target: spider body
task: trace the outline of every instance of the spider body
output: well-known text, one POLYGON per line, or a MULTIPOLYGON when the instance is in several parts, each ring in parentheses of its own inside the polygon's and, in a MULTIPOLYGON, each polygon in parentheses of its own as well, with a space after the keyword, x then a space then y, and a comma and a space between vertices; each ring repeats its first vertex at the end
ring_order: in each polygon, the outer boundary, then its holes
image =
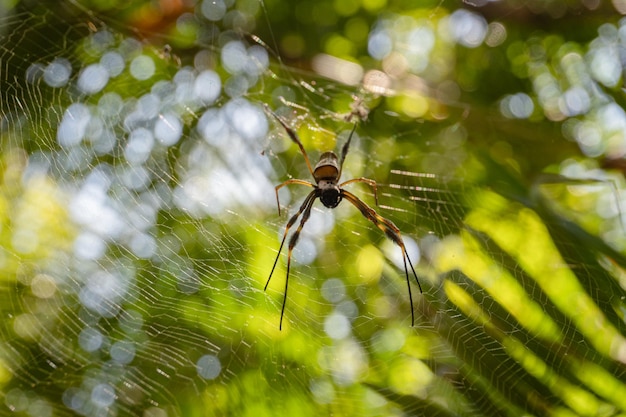
POLYGON ((330 151, 322 153, 318 162, 313 169, 307 154, 296 133, 290 128, 274 113, 266 107, 283 127, 293 142, 298 145, 315 183, 300 179, 290 179, 275 187, 279 216, 280 214, 280 206, 278 190, 284 186, 291 184, 297 184, 314 188, 307 196, 297 212, 290 218, 286 226, 276 259, 264 288, 266 290, 273 274, 288 233, 291 228, 302 215, 299 225, 289 241, 287 267, 285 287, 279 327, 282 331, 282 322, 286 304, 290 266, 292 252, 298 240, 301 230, 309 218, 313 203, 318 198, 326 208, 336 208, 344 198, 358 209, 364 217, 373 223, 402 249, 405 273, 411 307, 412 327, 414 323, 414 316, 412 296, 407 267, 407 261, 412 271, 420 291, 423 291, 407 252, 399 230, 391 221, 383 217, 353 194, 343 189, 343 186, 356 182, 362 182, 371 186, 373 190, 376 204, 378 205, 376 181, 366 178, 356 178, 340 183, 343 163, 347 154, 353 134, 356 128, 356 123, 342 148, 340 161, 334 152, 330 151))

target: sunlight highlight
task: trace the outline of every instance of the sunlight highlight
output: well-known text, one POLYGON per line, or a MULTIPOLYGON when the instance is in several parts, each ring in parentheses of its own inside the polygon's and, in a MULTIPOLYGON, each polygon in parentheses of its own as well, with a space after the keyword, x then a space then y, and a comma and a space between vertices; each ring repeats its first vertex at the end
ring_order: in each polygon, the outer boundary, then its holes
MULTIPOLYGON (((554 246, 548 232, 535 213, 529 209, 502 204, 496 211, 496 206, 492 204, 482 206, 471 214, 467 221, 473 227, 487 234, 514 258, 539 285, 555 305, 576 324, 579 330, 594 346, 598 351, 622 363, 626 363, 626 341, 604 316, 595 303, 584 290, 571 270, 567 266, 554 246)), ((528 299, 522 304, 526 306, 533 305, 528 299)), ((490 200, 502 198, 491 195, 490 200)), ((509 308, 510 304, 503 304, 509 308)))
POLYGON ((311 64, 314 71, 321 75, 344 84, 354 86, 361 82, 363 75, 363 68, 358 64, 326 54, 319 54, 314 57, 311 64))

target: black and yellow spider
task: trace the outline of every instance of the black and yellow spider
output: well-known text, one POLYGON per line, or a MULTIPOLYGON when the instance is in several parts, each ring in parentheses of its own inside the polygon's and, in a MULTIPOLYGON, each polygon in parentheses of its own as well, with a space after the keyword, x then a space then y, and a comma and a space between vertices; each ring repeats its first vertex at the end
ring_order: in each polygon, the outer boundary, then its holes
POLYGON ((333 151, 324 152, 316 166, 312 167, 307 154, 295 131, 286 125, 280 117, 267 108, 283 127, 293 142, 298 145, 309 170, 315 181, 315 184, 301 179, 290 179, 275 187, 279 216, 280 214, 280 204, 278 194, 278 190, 284 186, 291 184, 305 185, 314 189, 307 196, 297 212, 291 217, 286 226, 278 252, 264 290, 268 287, 290 228, 294 225, 300 215, 302 216, 299 226, 289 241, 286 280, 279 327, 282 331, 282 324, 287 296, 289 274, 292 252, 298 240, 301 230, 308 219, 315 199, 319 198, 324 206, 328 208, 336 208, 344 198, 361 211, 364 217, 371 221, 401 248, 402 252, 411 308, 412 327, 414 323, 414 316, 412 296, 407 266, 408 262, 421 293, 421 286, 409 257, 398 227, 389 220, 384 218, 353 194, 343 189, 345 185, 357 182, 362 182, 372 186, 376 203, 378 205, 376 181, 366 178, 356 178, 338 184, 342 171, 342 167, 349 148, 351 139, 356 128, 356 123, 341 151, 341 158, 338 162, 337 156, 333 151))

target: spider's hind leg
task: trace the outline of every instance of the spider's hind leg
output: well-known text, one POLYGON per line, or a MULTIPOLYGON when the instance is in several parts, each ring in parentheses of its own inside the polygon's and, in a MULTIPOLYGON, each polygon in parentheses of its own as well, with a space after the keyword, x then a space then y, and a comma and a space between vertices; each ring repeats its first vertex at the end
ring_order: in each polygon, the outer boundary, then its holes
POLYGON ((271 271, 267 281, 264 288, 264 292, 268 286, 278 261, 281 252, 288 233, 290 229, 295 223, 302 212, 306 210, 307 206, 311 206, 316 196, 315 190, 313 190, 305 199, 299 209, 290 219, 285 228, 280 246, 276 257, 271 271))
POLYGON ((400 231, 394 223, 383 217, 353 194, 342 189, 341 192, 342 197, 344 198, 354 205, 362 214, 365 217, 377 226, 389 238, 401 248, 402 252, 406 279, 411 307, 412 326, 414 326, 414 313, 412 295, 407 265, 407 261, 418 285, 421 294, 423 291, 418 278, 411 261, 406 251, 406 247, 402 238, 400 231))
POLYGON ((300 223, 298 227, 290 239, 288 247, 288 253, 287 268, 285 286, 282 309, 281 310, 281 316, 279 326, 279 330, 282 330, 282 323, 286 304, 288 287, 288 283, 290 267, 291 259, 293 250, 296 245, 302 229, 304 225, 309 219, 311 210, 315 197, 313 197, 304 210, 300 223))
POLYGON ((304 225, 310 216, 310 212, 313 204, 318 195, 317 189, 313 189, 307 196, 297 212, 291 217, 285 228, 280 246, 270 274, 264 288, 264 292, 266 290, 270 282, 288 233, 290 229, 295 223, 302 213, 302 218, 298 227, 290 239, 288 247, 289 247, 287 265, 285 288, 281 312, 281 316, 280 320, 279 329, 282 330, 282 322, 284 314, 287 296, 289 274, 292 251, 298 239, 300 233, 304 225))

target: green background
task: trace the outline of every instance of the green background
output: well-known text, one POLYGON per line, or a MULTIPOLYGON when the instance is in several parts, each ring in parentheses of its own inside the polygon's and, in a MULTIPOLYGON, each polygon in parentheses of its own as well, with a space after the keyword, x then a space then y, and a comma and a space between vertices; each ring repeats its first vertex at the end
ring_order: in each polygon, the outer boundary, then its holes
MULTIPOLYGON (((487 2, 473 6, 456 2, 231 0, 211 20, 201 9, 210 2, 3 2, 0 24, 0 315, 0 415, 73 415, 204 416, 321 415, 614 416, 626 414, 625 230, 622 197, 626 127, 623 103, 624 6, 619 2, 533 1, 487 2), (294 251, 283 331, 278 330, 286 267, 281 257, 267 292, 263 291, 285 224, 310 189, 294 186, 281 197, 283 215, 277 215, 272 187, 290 178, 311 179, 299 150, 270 116, 264 134, 239 140, 248 119, 236 119, 250 104, 261 115, 268 104, 298 133, 314 165, 321 151, 340 148, 354 122, 359 124, 344 168, 351 177, 368 177, 378 181, 379 213, 401 229, 425 293, 412 283, 416 324, 410 327, 410 306, 398 248, 346 202, 332 212, 317 203, 302 252, 294 251), (159 96, 168 113, 158 113, 147 124, 175 114, 183 132, 175 145, 154 147, 141 166, 150 179, 140 189, 129 186, 133 166, 125 155, 130 129, 127 117, 149 92, 159 96), (57 138, 68 108, 83 103, 115 137, 110 150, 99 151, 89 129, 79 144, 65 147, 57 138), (197 103, 169 91, 186 71, 196 75, 207 68, 219 76, 223 89, 213 103, 197 103), (78 86, 81 71, 110 51, 127 51, 124 69, 97 92, 87 93, 78 86), (235 73, 224 66, 223 48, 231 41, 267 51, 270 63, 259 72, 235 73), (225 144, 203 137, 197 126, 206 110, 233 108, 225 144), (53 88, 36 72, 60 57, 73 69, 66 84, 53 88), (317 74, 334 69, 342 76, 381 75, 386 88, 375 90, 365 80, 349 85, 317 74), (86 260, 76 242, 88 232, 106 245, 101 255, 86 260), (141 54, 155 62, 154 75, 142 81, 130 74, 130 62, 141 54), (157 249, 143 257, 130 236, 139 223, 157 249), (123 104, 121 115, 105 118, 102 97, 113 92, 123 104), (77 197, 100 174, 108 185, 77 206, 77 197), (384 56, 372 56, 371 39, 383 33, 389 46, 384 56), (212 196, 195 206, 176 199, 194 194, 212 196), (97 208, 116 215, 77 221, 97 208), (251 184, 245 173, 258 165, 264 174, 251 184), (114 236, 103 237, 117 220, 126 225, 114 236)), ((349 189, 373 206, 373 191, 357 184, 349 189)))

